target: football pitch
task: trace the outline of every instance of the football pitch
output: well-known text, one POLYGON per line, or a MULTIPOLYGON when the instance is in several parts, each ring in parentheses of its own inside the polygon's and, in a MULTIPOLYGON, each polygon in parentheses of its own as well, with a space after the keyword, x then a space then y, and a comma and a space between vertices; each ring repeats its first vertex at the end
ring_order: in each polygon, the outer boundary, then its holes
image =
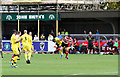
POLYGON ((31 59, 31 64, 26 64, 25 62, 24 53, 22 53, 21 57, 20 55, 20 59, 17 63, 18 67, 16 68, 12 68, 10 65, 10 60, 12 56, 12 54, 4 54, 4 58, 2 60, 2 75, 118 75, 118 55, 97 55, 77 54, 69 54, 69 58, 68 60, 65 58, 60 59, 60 55, 58 54, 34 54, 32 58, 31 59))

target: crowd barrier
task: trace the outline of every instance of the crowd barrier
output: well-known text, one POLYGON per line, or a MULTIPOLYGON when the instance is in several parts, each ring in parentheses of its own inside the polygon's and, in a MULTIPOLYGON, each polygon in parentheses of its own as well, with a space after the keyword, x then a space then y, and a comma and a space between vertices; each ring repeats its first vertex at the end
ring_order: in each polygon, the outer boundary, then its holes
MULTIPOLYGON (((53 46, 55 46, 55 43, 51 41, 36 41, 38 42, 33 42, 34 51, 41 52, 53 52, 57 49, 53 46)), ((10 40, 4 40, 2 41, 3 43, 3 47, 2 51, 7 52, 12 52, 10 40)), ((21 50, 23 47, 21 42, 21 44, 21 50)))

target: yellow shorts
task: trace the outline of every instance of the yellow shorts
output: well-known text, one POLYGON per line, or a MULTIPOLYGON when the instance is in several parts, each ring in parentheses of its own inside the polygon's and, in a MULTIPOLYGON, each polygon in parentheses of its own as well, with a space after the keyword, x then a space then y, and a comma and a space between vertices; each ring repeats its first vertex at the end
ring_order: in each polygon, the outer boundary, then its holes
POLYGON ((29 45, 25 46, 24 45, 22 50, 25 51, 31 51, 31 46, 29 45))
POLYGON ((18 55, 19 55, 18 47, 12 47, 13 54, 18 55))

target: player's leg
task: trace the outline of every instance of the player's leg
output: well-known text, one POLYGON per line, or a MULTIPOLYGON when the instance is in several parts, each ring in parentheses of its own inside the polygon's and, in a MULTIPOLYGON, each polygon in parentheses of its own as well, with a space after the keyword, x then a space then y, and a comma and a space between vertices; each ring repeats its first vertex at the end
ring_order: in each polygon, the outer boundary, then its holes
POLYGON ((2 48, 1 50, 0 48, 1 58, 3 58, 2 48))
POLYGON ((16 63, 17 63, 18 58, 19 60, 19 52, 17 48, 15 48, 13 52, 14 54, 13 62, 12 63, 12 67, 17 67, 16 63))
POLYGON ((66 55, 65 58, 68 59, 68 56, 70 47, 66 47, 65 50, 66 48, 66 53, 65 51, 66 55))
POLYGON ((64 56, 62 50, 63 50, 63 46, 62 48, 61 46, 59 52, 61 56, 60 58, 62 58, 64 56))
POLYGON ((31 46, 27 46, 28 56, 27 64, 30 64, 31 54, 31 46))
POLYGON ((31 55, 31 51, 29 51, 28 54, 28 64, 30 64, 31 55))
POLYGON ((33 54, 34 49, 32 45, 31 46, 31 56, 32 58, 33 54))
MULTIPOLYGON (((14 53, 13 56, 12 56, 10 64, 12 64, 14 57, 14 53)), ((13 46, 12 48, 12 52, 14 50, 13 46)))
POLYGON ((28 52, 26 50, 25 52, 25 59, 27 62, 28 58, 28 54, 27 56, 28 52))

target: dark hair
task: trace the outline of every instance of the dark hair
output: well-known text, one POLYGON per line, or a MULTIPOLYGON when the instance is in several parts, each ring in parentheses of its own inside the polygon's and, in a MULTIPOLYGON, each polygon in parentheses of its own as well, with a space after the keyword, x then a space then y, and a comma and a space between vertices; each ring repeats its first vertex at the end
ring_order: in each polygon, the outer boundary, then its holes
POLYGON ((16 33, 17 32, 16 29, 13 29, 13 33, 16 33))
POLYGON ((17 33, 20 34, 22 32, 20 31, 17 33))

